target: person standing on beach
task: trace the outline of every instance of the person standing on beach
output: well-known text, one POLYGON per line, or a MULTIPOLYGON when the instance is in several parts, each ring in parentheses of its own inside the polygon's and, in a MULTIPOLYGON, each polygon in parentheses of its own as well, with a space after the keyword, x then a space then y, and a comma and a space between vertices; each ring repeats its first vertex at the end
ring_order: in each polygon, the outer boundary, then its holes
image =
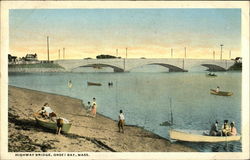
POLYGON ((124 133, 125 117, 122 110, 120 110, 120 113, 118 117, 119 121, 118 122, 119 133, 122 129, 122 133, 124 133))
POLYGON ((96 103, 94 103, 92 107, 91 113, 93 117, 96 117, 96 103))

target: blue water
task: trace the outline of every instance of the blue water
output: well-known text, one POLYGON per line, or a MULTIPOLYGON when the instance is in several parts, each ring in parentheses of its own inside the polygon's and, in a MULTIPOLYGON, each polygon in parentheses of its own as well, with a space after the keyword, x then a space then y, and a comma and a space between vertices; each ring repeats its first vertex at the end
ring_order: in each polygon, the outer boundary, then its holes
MULTIPOLYGON (((191 72, 179 73, 157 72, 139 72, 136 69, 134 72, 126 73, 99 72, 71 73, 9 73, 9 84, 15 86, 73 97, 82 99, 84 103, 90 102, 94 96, 97 100, 98 107, 97 111, 102 114, 116 120, 120 109, 124 111, 127 124, 136 125, 143 127, 165 138, 169 138, 168 132, 169 127, 159 125, 163 122, 170 120, 170 98, 172 99, 172 103, 174 122, 173 128, 202 130, 210 128, 211 123, 218 120, 222 126, 223 119, 227 119, 236 123, 236 127, 239 133, 241 132, 241 73, 237 72, 225 72, 215 73, 219 76, 215 78, 207 77, 205 72, 191 72), (221 90, 234 92, 233 96, 227 97, 211 95, 208 90, 215 87, 220 86, 221 90), (87 86, 87 81, 102 83, 102 86, 87 86), (73 88, 68 88, 67 84, 70 79, 73 84, 73 88), (109 88, 108 84, 109 80, 113 82, 113 86, 109 88)), ((227 151, 232 152, 241 152, 241 142, 219 143, 210 144, 206 143, 187 143, 181 142, 196 149, 203 152, 223 152, 227 151)), ((164 71, 160 69, 157 71, 164 71)))

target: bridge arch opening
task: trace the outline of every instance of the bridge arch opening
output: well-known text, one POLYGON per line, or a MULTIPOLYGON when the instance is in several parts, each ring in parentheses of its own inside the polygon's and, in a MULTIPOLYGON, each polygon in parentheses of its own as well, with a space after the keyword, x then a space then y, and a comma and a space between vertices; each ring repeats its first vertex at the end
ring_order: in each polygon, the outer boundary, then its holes
POLYGON ((228 71, 226 69, 220 66, 212 64, 201 64, 202 66, 207 67, 207 71, 215 72, 222 71, 228 71))
MULTIPOLYGON (((145 66, 158 66, 158 69, 161 68, 162 72, 186 72, 186 70, 183 70, 183 69, 176 66, 170 65, 171 64, 157 63, 148 63, 150 64, 146 64, 136 67, 136 68, 145 66)), ((135 69, 135 68, 131 68, 133 69, 130 69, 130 71, 135 69)))
POLYGON ((114 66, 106 64, 87 64, 89 65, 84 65, 73 68, 72 71, 88 72, 124 72, 124 69, 114 66))

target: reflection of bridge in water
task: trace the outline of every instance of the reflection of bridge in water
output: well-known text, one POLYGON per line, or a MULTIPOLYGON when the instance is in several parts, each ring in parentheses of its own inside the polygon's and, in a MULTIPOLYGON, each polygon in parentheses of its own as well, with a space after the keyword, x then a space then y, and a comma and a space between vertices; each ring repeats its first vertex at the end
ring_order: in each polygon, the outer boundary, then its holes
POLYGON ((114 69, 114 72, 128 72, 133 69, 141 66, 148 65, 159 65, 165 67, 169 69, 169 72, 183 72, 188 71, 195 67, 203 66, 208 68, 209 70, 214 71, 225 71, 234 64, 234 61, 230 60, 222 60, 200 59, 189 59, 159 58, 153 58, 149 59, 90 59, 68 60, 59 60, 53 61, 63 67, 68 71, 71 71, 79 67, 110 67, 114 69))

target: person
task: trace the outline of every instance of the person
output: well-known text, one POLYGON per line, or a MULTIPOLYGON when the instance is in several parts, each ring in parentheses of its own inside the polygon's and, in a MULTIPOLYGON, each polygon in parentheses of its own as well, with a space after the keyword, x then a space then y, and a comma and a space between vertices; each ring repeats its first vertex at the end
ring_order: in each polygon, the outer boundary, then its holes
POLYGON ((60 116, 57 120, 57 129, 56 134, 60 135, 61 133, 62 128, 63 124, 63 119, 60 118, 60 116))
POLYGON ((122 129, 122 133, 124 133, 125 117, 122 110, 120 110, 120 113, 118 117, 119 121, 118 122, 119 133, 122 129))
POLYGON ((235 123, 233 122, 230 123, 231 129, 229 133, 229 136, 236 136, 237 134, 237 129, 235 127, 235 123))
POLYGON ((211 136, 218 136, 219 134, 218 123, 217 119, 216 122, 213 124, 212 124, 209 134, 211 136))
POLYGON ((68 83, 68 87, 71 88, 72 88, 73 85, 71 80, 69 80, 68 83))
POLYGON ((224 136, 228 136, 231 128, 230 127, 229 123, 228 125, 228 120, 224 120, 224 124, 222 126, 222 135, 224 136))
POLYGON ((92 116, 92 117, 96 117, 96 103, 93 103, 91 112, 92 116))
POLYGON ((216 92, 218 93, 220 91, 220 87, 218 86, 217 85, 216 92))
POLYGON ((61 133, 61 129, 62 131, 63 124, 69 123, 70 122, 66 119, 62 117, 60 117, 56 119, 57 127, 56 134, 60 135, 61 133))
POLYGON ((53 110, 49 107, 47 101, 41 109, 42 109, 40 112, 40 113, 44 118, 48 118, 52 120, 53 121, 55 121, 57 116, 53 110))
POLYGON ((92 107, 91 108, 91 104, 88 100, 88 102, 86 106, 87 111, 90 111, 92 107))

